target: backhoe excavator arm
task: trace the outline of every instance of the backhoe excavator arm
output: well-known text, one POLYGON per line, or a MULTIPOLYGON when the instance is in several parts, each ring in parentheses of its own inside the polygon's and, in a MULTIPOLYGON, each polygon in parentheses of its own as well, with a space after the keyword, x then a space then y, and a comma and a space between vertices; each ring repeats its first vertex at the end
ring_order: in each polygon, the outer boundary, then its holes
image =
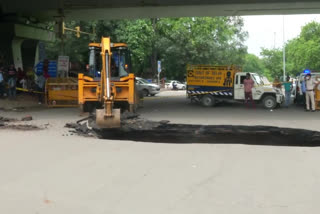
POLYGON ((111 76, 110 63, 111 65, 111 47, 110 38, 105 38, 103 37, 101 41, 101 52, 102 62, 101 81, 101 85, 103 94, 102 95, 102 103, 104 103, 104 109, 97 109, 96 112, 96 121, 97 125, 101 128, 116 128, 120 127, 120 109, 113 109, 114 100, 114 96, 112 95, 111 76))

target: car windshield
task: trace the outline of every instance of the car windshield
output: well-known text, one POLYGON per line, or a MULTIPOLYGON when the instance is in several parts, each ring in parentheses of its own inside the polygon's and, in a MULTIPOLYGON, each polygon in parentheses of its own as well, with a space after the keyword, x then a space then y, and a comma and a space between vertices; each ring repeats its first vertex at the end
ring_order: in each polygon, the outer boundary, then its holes
POLYGON ((139 78, 140 81, 146 84, 148 84, 150 83, 146 80, 141 78, 140 80, 139 78))
POLYGON ((259 76, 255 74, 254 73, 253 77, 258 85, 263 85, 264 84, 261 78, 259 77, 261 76, 259 76))
POLYGON ((264 76, 261 78, 263 82, 263 84, 271 85, 271 84, 267 77, 264 76))

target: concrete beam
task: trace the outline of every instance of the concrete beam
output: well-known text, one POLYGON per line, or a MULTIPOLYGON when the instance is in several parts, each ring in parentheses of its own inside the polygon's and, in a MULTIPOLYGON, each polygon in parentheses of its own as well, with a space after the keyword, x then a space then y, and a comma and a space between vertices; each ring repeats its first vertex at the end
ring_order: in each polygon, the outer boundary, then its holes
POLYGON ((215 16, 229 16, 252 15, 287 14, 316 14, 320 13, 320 1, 312 0, 225 0, 143 0, 89 0, 53 0, 49 1, 37 0, 28 1, 30 4, 21 4, 22 0, 4 0, 5 2, 1 3, 4 13, 9 13, 13 12, 17 13, 26 14, 53 20, 58 15, 58 9, 63 7, 65 16, 70 19, 84 20, 103 19, 138 18, 165 17, 215 16))
POLYGON ((27 39, 31 39, 43 41, 53 42, 55 39, 55 32, 46 30, 40 28, 36 28, 32 26, 25 25, 19 24, 15 24, 14 27, 15 36, 18 37, 27 39))
POLYGON ((90 9, 66 10, 66 17, 71 20, 78 19, 83 20, 106 19, 113 19, 130 18, 128 19, 141 18, 166 17, 182 17, 197 16, 201 17, 206 16, 232 16, 255 15, 265 15, 288 14, 316 14, 320 13, 320 1, 318 2, 312 2, 282 3, 249 4, 216 5, 205 5, 183 6, 157 7, 145 7, 123 8, 102 8, 90 9))

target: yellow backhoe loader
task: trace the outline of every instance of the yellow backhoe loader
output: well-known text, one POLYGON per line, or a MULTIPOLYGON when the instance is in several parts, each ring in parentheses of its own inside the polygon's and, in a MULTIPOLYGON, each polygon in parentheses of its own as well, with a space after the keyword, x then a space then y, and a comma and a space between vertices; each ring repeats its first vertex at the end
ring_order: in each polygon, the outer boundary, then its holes
POLYGON ((126 110, 133 112, 136 110, 139 99, 137 95, 135 83, 135 76, 131 73, 131 66, 130 53, 125 43, 111 43, 110 38, 108 37, 102 37, 101 43, 90 43, 89 48, 90 52, 89 57, 89 65, 88 74, 78 74, 78 101, 84 112, 96 112, 96 125, 100 128, 119 128, 121 122, 120 118, 121 110, 126 110))

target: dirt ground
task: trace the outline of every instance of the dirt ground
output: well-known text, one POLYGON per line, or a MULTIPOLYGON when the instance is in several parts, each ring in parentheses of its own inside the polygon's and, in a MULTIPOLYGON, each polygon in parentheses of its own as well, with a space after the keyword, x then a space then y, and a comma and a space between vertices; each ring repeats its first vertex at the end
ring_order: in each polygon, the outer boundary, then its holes
POLYGON ((25 93, 18 93, 16 99, 12 100, 11 100, 7 98, 0 99, 0 109, 3 110, 14 111, 18 111, 27 108, 30 110, 31 109, 38 108, 42 106, 38 104, 38 99, 37 95, 25 93))

